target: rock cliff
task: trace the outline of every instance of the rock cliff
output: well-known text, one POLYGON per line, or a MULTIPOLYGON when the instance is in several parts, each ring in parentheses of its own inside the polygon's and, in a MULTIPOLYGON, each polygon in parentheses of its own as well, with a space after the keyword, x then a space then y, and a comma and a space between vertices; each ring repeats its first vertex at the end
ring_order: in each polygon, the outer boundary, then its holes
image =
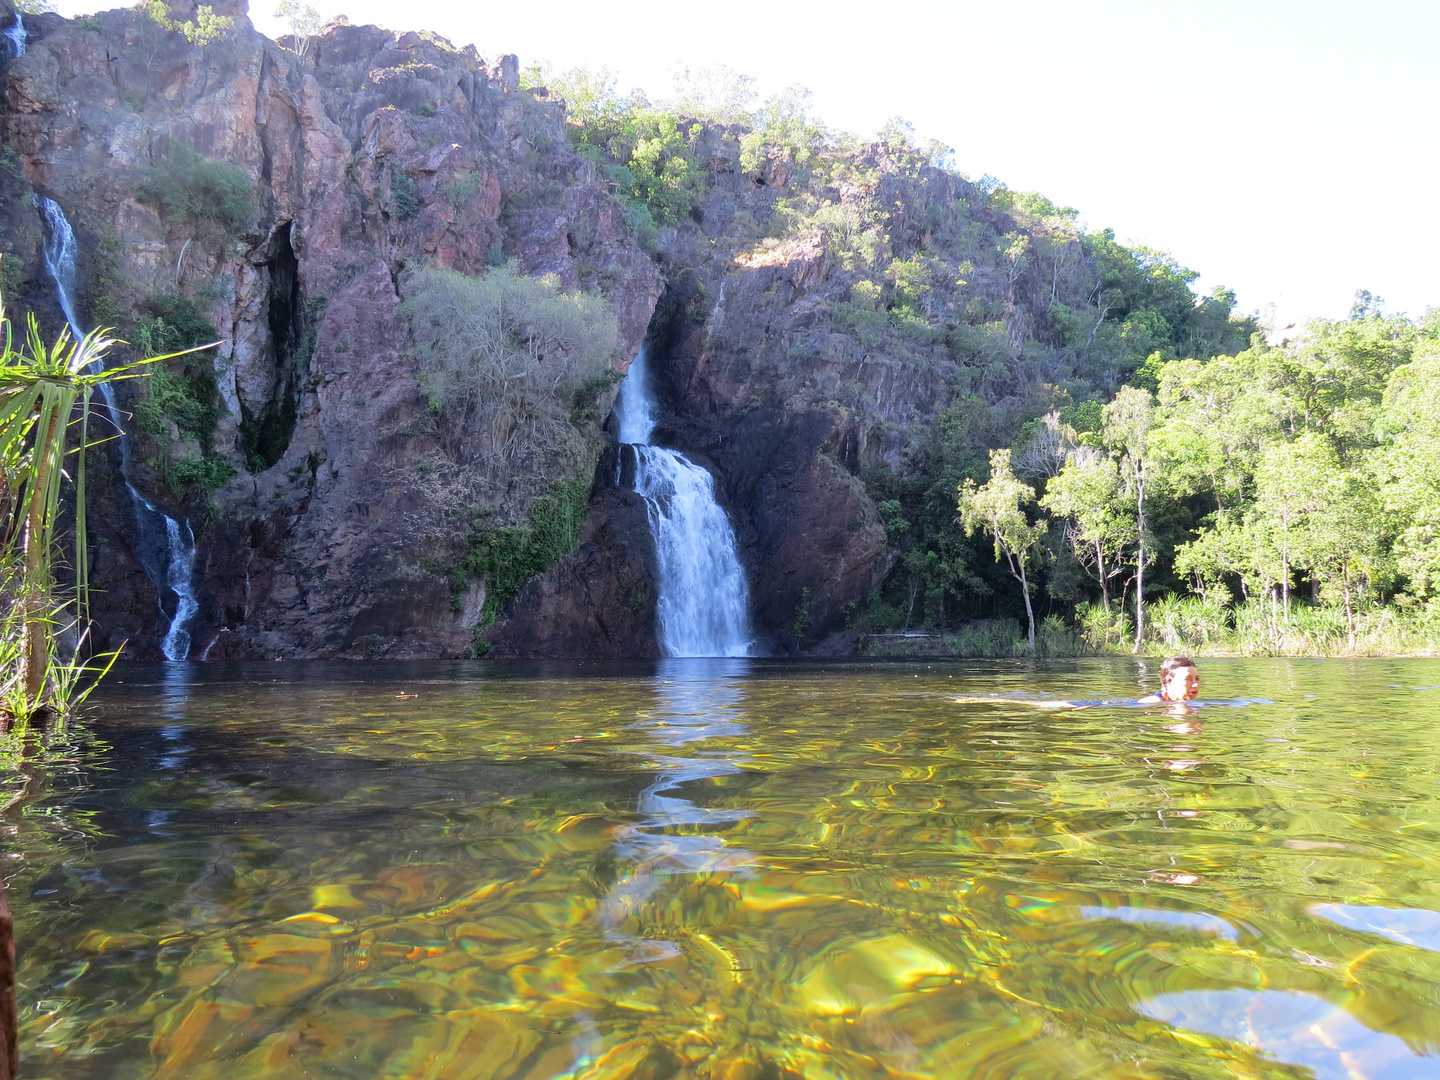
MULTIPOLYGON (((463 488, 466 514, 488 506, 504 521, 518 520, 563 461, 494 462, 440 452, 401 310, 409 268, 422 261, 472 274, 511 258, 529 275, 555 274, 563 287, 603 293, 619 316, 619 359, 638 349, 662 286, 655 265, 625 232, 618 207, 564 138, 561 108, 520 89, 513 56, 488 62, 430 35, 337 25, 309 41, 302 56, 255 33, 241 8, 218 8, 235 22, 218 40, 200 48, 132 8, 71 22, 52 15, 26 17, 30 48, 6 64, 0 134, 6 149, 3 247, 24 268, 18 300, 49 314, 50 330, 62 324, 42 256, 43 235, 32 194, 58 201, 79 237, 80 315, 89 327, 154 295, 188 292, 226 339, 213 366, 221 404, 213 444, 237 475, 209 500, 176 501, 152 466, 136 479, 146 496, 197 527, 195 657, 455 656, 469 648, 478 606, 475 590, 455 598, 441 566, 469 525, 451 503, 463 488), (208 238, 166 219, 138 196, 147 176, 176 144, 240 167, 256 187, 255 212, 237 236, 208 238)), ((106 499, 95 524, 97 609, 104 645, 129 639, 134 656, 154 657, 175 601, 148 576, 125 498, 106 499)), ((598 432, 604 401, 588 422, 598 432)))
MULTIPOLYGON (((960 553, 923 550, 901 538, 923 504, 948 527, 956 477, 934 432, 964 429, 976 447, 1009 443, 1024 420, 1121 380, 1154 345, 1156 320, 1127 314, 1150 269, 1131 258, 1132 282, 1105 268, 1054 206, 1017 214, 902 140, 830 143, 815 151, 756 141, 738 126, 682 119, 689 213, 651 235, 637 228, 612 159, 575 148, 562 96, 522 83, 514 56, 489 61, 430 35, 333 24, 309 40, 272 42, 252 30, 241 2, 215 7, 233 22, 201 45, 182 32, 196 11, 181 0, 161 23, 133 8, 68 22, 57 15, 25 16, 29 50, 0 60, 0 246, 9 261, 6 301, 37 309, 52 332, 63 322, 46 269, 37 194, 57 201, 78 235, 80 319, 153 336, 191 309, 226 339, 206 370, 181 373, 214 399, 187 422, 155 406, 165 383, 137 392, 134 479, 146 496, 196 530, 194 658, 411 657, 468 655, 655 656, 655 552, 607 423, 613 379, 572 411, 573 440, 508 456, 485 451, 484 431, 443 439, 406 305, 422 266, 476 275, 512 260, 524 274, 603 297, 616 314, 615 372, 647 341, 663 414, 657 437, 712 470, 742 547, 758 637, 769 651, 808 649, 854 625, 906 558, 946 562, 944 588, 985 590, 960 553), (477 529, 522 528, 557 479, 590 482, 589 503, 570 550, 501 605, 472 559, 477 529), (238 167, 254 195, 223 229, 216 210, 166 200, 156 185, 197 161, 238 167)), ((92 526, 99 640, 153 659, 175 603, 161 559, 136 528, 111 449, 93 455, 103 497, 92 526)), ((1185 287, 1176 325, 1195 314, 1185 287)), ((1228 319, 1224 303, 1194 317, 1228 319)))

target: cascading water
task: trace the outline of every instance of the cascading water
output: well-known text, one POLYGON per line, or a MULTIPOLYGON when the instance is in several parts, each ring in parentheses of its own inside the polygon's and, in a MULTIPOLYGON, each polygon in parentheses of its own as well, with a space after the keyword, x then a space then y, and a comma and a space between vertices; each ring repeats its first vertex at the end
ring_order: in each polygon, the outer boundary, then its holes
POLYGON ((26 54, 27 33, 23 24, 22 12, 15 10, 15 21, 13 26, 4 30, 4 35, 12 42, 16 57, 26 54))
MULTIPOLYGON (((157 588, 169 588, 176 596, 176 609, 162 642, 162 652, 169 661, 187 660, 190 646, 189 624, 198 610, 193 584, 194 538, 190 526, 170 518, 142 496, 130 481, 131 445, 121 426, 121 415, 112 385, 101 383, 101 393, 112 421, 120 433, 121 474, 131 499, 141 543, 142 563, 157 588), (145 558, 146 549, 163 549, 164 559, 145 558)), ((36 204, 45 225, 44 264, 56 286, 57 298, 75 339, 84 337, 74 305, 77 245, 75 234, 59 205, 49 198, 36 196, 36 204)), ((23 37, 16 44, 23 53, 23 37)))
POLYGON ((645 498, 659 569, 657 614, 660 643, 669 657, 751 656, 752 646, 748 620, 748 586, 737 556, 735 536, 727 516, 715 500, 713 476, 680 453, 651 444, 656 414, 646 383, 646 354, 642 347, 623 383, 615 405, 620 443, 630 445, 635 457, 635 491, 645 498))

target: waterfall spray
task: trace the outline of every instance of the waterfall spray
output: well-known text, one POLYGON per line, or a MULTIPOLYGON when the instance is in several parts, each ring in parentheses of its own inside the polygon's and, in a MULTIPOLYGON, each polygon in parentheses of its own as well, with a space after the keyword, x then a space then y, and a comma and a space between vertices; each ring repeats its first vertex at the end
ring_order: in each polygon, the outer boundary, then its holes
POLYGON ((651 444, 656 412, 646 381, 646 355, 642 347, 623 383, 615 407, 620 442, 630 446, 636 458, 635 489, 645 500, 659 568, 657 615, 660 642, 668 656, 749 656, 752 649, 748 620, 748 587, 737 555, 735 535, 726 514, 715 499, 713 476, 678 452, 651 444))
MULTIPOLYGON (((121 424, 121 415, 112 385, 103 382, 100 389, 108 412, 120 435, 121 475, 130 498, 141 541, 142 564, 157 589, 169 589, 176 597, 176 608, 160 647, 167 660, 187 660, 190 646, 189 624, 198 610, 193 584, 194 538, 188 523, 180 523, 161 512, 140 494, 131 481, 131 443, 121 424), (148 546, 164 548, 164 566, 142 554, 148 546)), ((55 284, 57 297, 71 331, 77 340, 84 337, 75 308, 77 240, 70 224, 56 201, 37 195, 36 204, 45 226, 43 257, 47 271, 55 284)), ((23 33, 17 45, 23 53, 23 33)))

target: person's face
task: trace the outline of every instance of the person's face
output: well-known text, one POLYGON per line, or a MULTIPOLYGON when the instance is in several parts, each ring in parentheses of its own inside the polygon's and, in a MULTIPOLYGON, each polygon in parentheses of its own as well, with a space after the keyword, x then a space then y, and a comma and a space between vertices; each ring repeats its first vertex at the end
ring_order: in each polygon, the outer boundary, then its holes
POLYGON ((1181 667, 1172 670, 1162 681, 1161 696, 1167 701, 1182 701, 1196 698, 1200 687, 1198 671, 1192 667, 1181 667))

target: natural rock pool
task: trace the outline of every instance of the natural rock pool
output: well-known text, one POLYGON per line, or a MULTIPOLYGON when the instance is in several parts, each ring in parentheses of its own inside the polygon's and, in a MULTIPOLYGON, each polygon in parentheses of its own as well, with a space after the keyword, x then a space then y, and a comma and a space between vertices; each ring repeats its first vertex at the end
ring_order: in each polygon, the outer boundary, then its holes
POLYGON ((124 666, 97 696, 91 717, 4 758, 9 842, 3 873, 19 941, 22 1075, 31 1078, 635 1078, 1228 1078, 1382 1080, 1440 1077, 1440 661, 1202 661, 1204 707, 1185 715, 1115 705, 1061 713, 1023 703, 1028 698, 1128 698, 1153 688, 1158 664, 1118 660, 819 664, 748 660, 673 660, 626 664, 295 664, 124 666), (1017 696, 1014 704, 956 704, 964 695, 1017 696))

